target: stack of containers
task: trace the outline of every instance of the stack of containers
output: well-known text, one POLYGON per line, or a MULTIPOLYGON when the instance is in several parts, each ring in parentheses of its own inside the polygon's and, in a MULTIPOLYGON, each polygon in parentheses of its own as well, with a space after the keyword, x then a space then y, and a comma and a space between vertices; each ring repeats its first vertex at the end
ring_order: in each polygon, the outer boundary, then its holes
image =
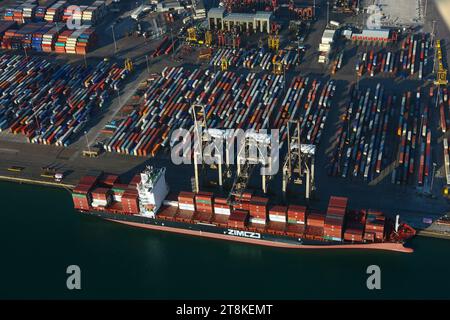
POLYGON ((338 197, 332 196, 330 198, 328 208, 324 225, 324 239, 329 240, 338 241, 342 241, 343 233, 343 229, 345 217, 347 209, 347 205, 348 199, 344 197, 338 197))
POLYGON ((17 42, 15 44, 17 47, 17 49, 23 48, 30 49, 32 48, 32 41, 33 35, 41 30, 45 25, 46 24, 40 23, 30 23, 25 25, 20 29, 16 32, 16 38, 17 42))
POLYGON ((55 47, 54 48, 56 53, 66 53, 66 43, 68 39, 73 32, 72 30, 65 30, 59 34, 55 43, 55 47))
POLYGON ((7 8, 4 10, 4 14, 2 18, 2 19, 6 21, 15 21, 14 18, 14 8, 7 8))
POLYGON ((73 189, 72 195, 76 209, 84 210, 88 210, 92 201, 92 197, 90 192, 97 183, 98 179, 102 172, 96 171, 91 171, 80 180, 77 186, 73 189))
POLYGON ((286 223, 286 215, 287 209, 285 206, 275 205, 277 206, 272 206, 269 210, 269 220, 272 222, 279 222, 286 223))
POLYGON ((353 215, 347 215, 347 220, 345 229, 344 234, 344 240, 354 242, 363 242, 364 225, 362 222, 365 218, 365 212, 362 212, 362 214, 358 213, 358 214, 353 213, 353 215))
POLYGON ((64 9, 64 12, 61 20, 65 22, 72 18, 73 19, 81 25, 83 13, 84 10, 86 10, 87 6, 81 5, 83 6, 78 6, 80 10, 79 11, 75 10, 72 10, 72 8, 68 7, 64 9))
POLYGON ((64 24, 63 26, 59 25, 60 26, 54 26, 43 35, 42 46, 42 51, 47 52, 51 52, 55 50, 55 43, 57 38, 61 31, 63 31, 65 28, 64 24))
POLYGON ((305 216, 306 211, 306 207, 297 205, 289 205, 287 212, 287 215, 288 223, 295 224, 305 224, 306 221, 305 216))
POLYGON ((287 226, 286 230, 288 235, 298 237, 298 236, 302 237, 305 231, 306 215, 306 207, 297 205, 289 205, 287 212, 287 226))
POLYGON ((49 24, 45 25, 44 25, 32 35, 32 40, 31 45, 32 49, 39 52, 43 51, 43 45, 44 34, 45 34, 50 31, 53 27, 53 25, 49 24))
POLYGON ((196 210, 197 212, 206 213, 213 213, 213 194, 210 192, 200 192, 195 195, 195 200, 196 210))
POLYGON ((65 52, 71 54, 76 54, 76 46, 78 37, 81 35, 82 31, 81 29, 75 29, 67 38, 65 44, 65 52))
POLYGON ((85 28, 87 29, 83 29, 82 33, 78 36, 75 49, 76 53, 76 54, 85 55, 87 54, 89 50, 92 46, 95 41, 95 32, 93 28, 85 28))
POLYGON ((35 14, 35 19, 39 21, 43 21, 45 17, 47 9, 57 1, 55 0, 39 0, 38 6, 36 7, 35 14))
POLYGON ((214 213, 216 214, 225 215, 229 215, 231 214, 230 205, 228 205, 226 198, 214 197, 214 213))
POLYGON ((317 211, 313 211, 311 210, 307 215, 306 233, 306 237, 309 238, 318 240, 322 240, 323 238, 324 231, 325 215, 322 213, 317 211))
POLYGON ((113 201, 121 203, 122 201, 122 195, 124 194, 128 187, 127 185, 118 183, 115 183, 113 187, 111 189, 113 200, 113 201))
POLYGON ((98 187, 91 191, 92 197, 92 202, 91 206, 96 208, 101 207, 105 208, 109 206, 111 204, 112 198, 111 192, 109 188, 98 187))
POLYGON ((239 209, 249 211, 250 207, 250 203, 252 196, 251 192, 244 192, 242 195, 241 199, 235 204, 233 205, 234 209, 239 209))
POLYGON ((235 209, 230 215, 228 219, 228 227, 233 228, 244 229, 248 221, 249 215, 248 216, 248 211, 245 210, 235 209))
POLYGON ((13 20, 19 23, 19 24, 23 24, 24 22, 23 15, 23 11, 21 7, 17 7, 13 9, 13 20))
POLYGON ((195 203, 194 198, 195 200, 195 194, 191 192, 187 192, 183 191, 179 193, 178 198, 179 210, 195 211, 195 203))
POLYGON ((80 210, 89 210, 90 204, 92 201, 91 195, 90 195, 88 186, 80 185, 79 184, 72 192, 72 196, 74 204, 75 209, 80 210))
POLYGON ((45 21, 49 22, 53 22, 60 21, 63 13, 64 8, 66 5, 66 1, 58 1, 47 9, 44 18, 45 21))
POLYGON ((89 66, 85 68, 68 64, 60 66, 35 56, 29 56, 27 60, 18 55, 0 55, 0 94, 1 98, 0 129, 9 128, 12 134, 24 134, 30 143, 53 144, 59 146, 67 146, 71 143, 71 139, 79 133, 89 120, 91 115, 104 105, 110 92, 119 88, 121 82, 128 72, 114 64, 112 65, 104 61, 99 62, 95 67, 89 66))
POLYGON ((267 214, 268 198, 253 196, 251 199, 249 206, 250 216, 250 222, 253 224, 266 224, 267 216, 267 214))
POLYGON ((83 12, 82 16, 83 24, 95 25, 96 24, 106 15, 107 11, 106 6, 106 2, 104 1, 95 1, 92 5, 86 8, 83 12))
POLYGON ((24 22, 30 22, 33 20, 34 20, 35 15, 35 11, 37 7, 37 5, 35 2, 35 0, 27 0, 22 6, 23 12, 23 16, 24 22))
POLYGON ((139 214, 140 210, 139 209, 139 197, 137 189, 134 188, 130 186, 129 188, 125 190, 121 197, 121 201, 122 205, 124 211, 130 214, 139 214))
POLYGON ((106 174, 100 179, 100 183, 110 187, 113 187, 118 181, 119 177, 118 175, 110 174, 106 174))
POLYGON ((15 29, 16 25, 16 22, 12 21, 0 21, 0 43, 2 43, 5 32, 11 29, 15 29))
POLYGON ((370 241, 383 241, 384 237, 385 221, 385 217, 381 212, 377 211, 369 210, 367 214, 365 229, 364 239, 370 241))

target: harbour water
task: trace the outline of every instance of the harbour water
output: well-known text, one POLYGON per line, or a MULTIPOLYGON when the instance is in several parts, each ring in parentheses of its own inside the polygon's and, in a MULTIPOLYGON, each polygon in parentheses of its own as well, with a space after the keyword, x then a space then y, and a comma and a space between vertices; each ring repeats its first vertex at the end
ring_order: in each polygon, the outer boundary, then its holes
POLYGON ((111 298, 138 299, 146 298, 157 299, 349 299, 449 299, 450 241, 423 237, 414 238, 409 245, 416 249, 413 254, 374 251, 336 250, 294 250, 272 248, 137 229, 78 214, 73 209, 69 191, 9 183, 0 183, 1 214, 0 233, 0 248, 2 257, 0 265, 0 299, 48 299, 52 298, 73 299, 111 298), (81 270, 81 290, 68 290, 66 286, 67 275, 66 270, 69 265, 78 265, 81 270), (381 290, 368 290, 366 284, 367 277, 366 268, 371 265, 378 265, 381 270, 381 290))

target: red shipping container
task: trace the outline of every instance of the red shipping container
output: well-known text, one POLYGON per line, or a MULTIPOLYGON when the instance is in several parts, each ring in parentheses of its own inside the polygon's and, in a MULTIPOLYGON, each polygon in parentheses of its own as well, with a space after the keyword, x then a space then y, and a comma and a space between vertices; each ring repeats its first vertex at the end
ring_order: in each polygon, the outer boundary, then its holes
POLYGON ((348 198, 344 197, 331 196, 329 202, 329 207, 334 207, 347 208, 348 198))
POLYGON ((306 221, 308 226, 320 227, 323 228, 324 226, 325 219, 325 215, 321 213, 313 212, 312 212, 308 214, 307 217, 306 221))

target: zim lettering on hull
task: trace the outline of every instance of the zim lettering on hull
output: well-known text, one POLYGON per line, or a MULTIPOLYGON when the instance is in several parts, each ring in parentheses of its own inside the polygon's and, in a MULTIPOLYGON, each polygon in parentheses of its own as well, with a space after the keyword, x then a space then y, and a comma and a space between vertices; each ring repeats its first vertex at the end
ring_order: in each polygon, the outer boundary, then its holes
POLYGON ((262 234, 253 232, 238 230, 228 229, 228 230, 227 234, 229 235, 243 237, 257 239, 261 239, 261 235, 262 234))

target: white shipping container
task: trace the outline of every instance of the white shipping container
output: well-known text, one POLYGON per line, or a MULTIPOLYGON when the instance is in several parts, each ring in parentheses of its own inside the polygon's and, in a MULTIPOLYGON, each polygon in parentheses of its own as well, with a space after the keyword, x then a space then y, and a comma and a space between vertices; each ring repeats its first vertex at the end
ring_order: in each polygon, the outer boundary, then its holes
POLYGON ((266 224, 266 220, 264 219, 255 218, 251 218, 249 219, 250 223, 259 224, 266 224))
POLYGON ((320 44, 319 47, 319 51, 322 52, 329 52, 331 48, 330 44, 320 44))
POLYGON ((184 210, 195 211, 195 206, 193 205, 185 204, 181 204, 180 202, 179 207, 179 209, 184 210))
POLYGON ((285 216, 271 215, 269 213, 269 220, 277 222, 286 222, 286 218, 285 216))
POLYGON ((230 215, 231 212, 230 209, 223 208, 219 208, 215 207, 214 210, 214 212, 215 214, 230 215))

